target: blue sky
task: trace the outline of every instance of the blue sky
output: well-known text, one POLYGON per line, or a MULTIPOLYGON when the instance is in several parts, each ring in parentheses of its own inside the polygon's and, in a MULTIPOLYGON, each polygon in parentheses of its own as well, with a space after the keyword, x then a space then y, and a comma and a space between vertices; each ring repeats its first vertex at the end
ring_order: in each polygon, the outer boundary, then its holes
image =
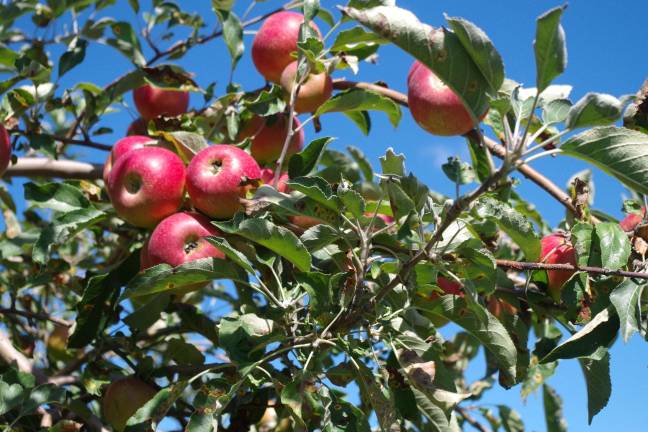
MULTIPOLYGON (((645 1, 576 0, 568 6, 563 22, 567 36, 569 59, 568 69, 555 83, 573 85, 572 99, 577 99, 589 91, 605 92, 618 96, 636 92, 646 76, 648 61, 646 54, 645 22, 648 6, 645 1)), ((563 398, 565 415, 571 430, 607 431, 614 427, 624 430, 642 430, 648 420, 641 395, 648 391, 648 345, 636 336, 626 345, 618 341, 611 352, 613 393, 609 404, 588 430, 585 383, 576 360, 563 362, 550 382, 563 398)), ((399 0, 398 5, 412 10, 424 21, 436 27, 444 23, 443 13, 453 16, 461 16, 476 23, 488 34, 504 58, 507 77, 533 87, 535 78, 532 43, 537 15, 561 3, 553 1, 399 0)), ((468 159, 464 139, 435 137, 426 133, 415 124, 406 110, 399 129, 394 129, 381 113, 373 114, 373 132, 366 138, 341 115, 330 115, 322 119, 323 134, 338 137, 333 148, 343 149, 348 145, 358 146, 376 166, 379 158, 389 146, 405 154, 407 167, 432 188, 452 195, 454 186, 441 172, 440 165, 453 155, 468 159)), ((195 78, 203 87, 216 80, 216 94, 223 93, 229 74, 229 57, 221 39, 194 49, 178 63, 195 74, 195 78)), ((82 66, 68 73, 60 83, 63 89, 83 80, 105 85, 131 67, 127 60, 111 48, 92 46, 82 66)), ((346 71, 335 76, 366 81, 384 80, 394 89, 404 91, 406 75, 413 60, 394 46, 380 49, 380 59, 377 65, 362 64, 358 78, 346 71)), ((519 386, 509 391, 492 390, 483 401, 494 404, 505 402, 520 411, 529 431, 545 430, 541 395, 532 395, 524 406, 520 401, 519 386)), ((628 195, 617 181, 595 169, 594 176, 596 186, 595 207, 619 217, 623 197, 628 195)), ((588 167, 580 161, 563 157, 542 159, 532 164, 562 187, 574 173, 588 167)), ((554 226, 564 215, 563 208, 534 185, 523 182, 518 191, 537 206, 554 226)), ((134 114, 133 110, 107 115, 102 124, 114 128, 116 134, 98 137, 98 141, 110 143, 123 135, 134 114)), ((265 81, 255 72, 247 50, 234 76, 235 81, 247 88, 258 88, 265 81)), ((198 8, 212 29, 216 20, 207 1, 180 1, 186 8, 198 8)), ((124 0, 105 12, 133 22, 133 13, 124 0)), ((102 162, 106 154, 75 147, 74 152, 86 160, 102 162)), ((277 6, 280 2, 274 0, 261 3, 250 16, 277 6)), ((470 371, 470 377, 477 378, 483 369, 483 356, 470 371)), ((192 95, 192 105, 202 105, 201 95, 192 95)), ((238 0, 236 10, 241 12, 249 2, 238 0)), ((307 141, 317 137, 311 128, 306 128, 307 141)), ((322 0, 324 6, 333 7, 338 1, 322 0)), ((248 49, 253 38, 250 34, 245 41, 248 49)), ((450 335, 454 329, 450 327, 442 332, 450 335)), ((149 2, 142 0, 143 10, 149 2)))

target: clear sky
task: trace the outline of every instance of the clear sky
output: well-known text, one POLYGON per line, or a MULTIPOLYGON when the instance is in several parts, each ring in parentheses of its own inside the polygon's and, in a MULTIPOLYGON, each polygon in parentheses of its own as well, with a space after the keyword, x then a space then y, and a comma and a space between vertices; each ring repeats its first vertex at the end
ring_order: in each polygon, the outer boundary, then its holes
MULTIPOLYGON (((573 85, 572 99, 577 99, 590 90, 619 96, 636 92, 648 74, 645 31, 648 5, 644 0, 611 1, 607 0, 575 0, 568 6, 563 22, 567 37, 569 61, 567 72, 557 79, 556 83, 573 85)), ((587 427, 586 391, 583 377, 576 360, 562 362, 550 383, 563 398, 565 415, 571 430, 610 431, 613 427, 619 430, 644 430, 648 417, 642 397, 648 390, 648 345, 636 335, 627 345, 617 342, 611 352, 613 392, 607 408, 587 427)), ((412 10, 425 22, 438 27, 444 23, 443 13, 469 19, 486 31, 504 58, 507 77, 534 86, 535 68, 532 46, 536 17, 547 9, 562 4, 556 1, 472 0, 397 0, 398 5, 412 10)), ((339 137, 333 146, 340 149, 350 144, 361 148, 374 164, 378 165, 378 158, 389 147, 405 154, 407 167, 432 188, 451 195, 454 185, 441 173, 440 166, 450 155, 458 155, 467 161, 468 153, 463 139, 434 137, 426 133, 415 124, 406 110, 398 130, 393 128, 382 113, 373 114, 373 131, 366 138, 342 115, 329 115, 322 119, 323 135, 339 137)), ((227 83, 230 59, 221 39, 194 49, 178 63, 195 74, 196 79, 203 87, 215 81, 217 94, 222 93, 227 83)), ((80 81, 91 81, 104 86, 131 67, 127 60, 111 48, 91 46, 84 64, 68 73, 60 83, 64 89, 80 81)), ((339 73, 335 76, 366 81, 385 80, 392 88, 402 91, 412 59, 395 47, 381 48, 378 65, 362 64, 359 77, 353 77, 351 72, 339 73)), ((524 406, 520 401, 519 386, 509 391, 492 390, 483 401, 494 404, 505 402, 520 412, 530 432, 545 430, 541 395, 532 395, 524 406)), ((623 196, 628 194, 617 181, 595 169, 594 177, 596 184, 595 207, 619 217, 623 196)), ((583 162, 565 157, 543 159, 532 164, 562 186, 575 173, 587 167, 583 162)), ((523 182, 518 191, 537 206, 554 226, 565 215, 562 207, 534 185, 523 182)), ((256 73, 247 50, 233 78, 247 89, 261 87, 265 81, 256 73)), ((122 136, 134 115, 133 110, 107 115, 102 124, 114 128, 116 134, 98 137, 96 141, 111 142, 122 136)), ((178 1, 187 9, 198 8, 212 29, 216 20, 208 1, 178 1)), ((105 13, 133 22, 134 17, 125 0, 120 0, 117 4, 105 13)), ((103 162, 105 154, 76 147, 75 152, 87 160, 103 162)), ((271 0, 260 4, 250 16, 280 5, 281 1, 271 0)), ((484 369, 482 356, 470 371, 470 377, 477 378, 484 369)), ((240 13, 250 3, 246 0, 238 0, 236 10, 240 13)), ((322 0, 322 5, 333 8, 338 1, 322 0)), ((202 96, 193 95, 192 105, 202 104, 202 96)), ((306 128, 307 140, 317 137, 312 129, 306 128)), ((252 34, 246 36, 246 47, 251 46, 252 34)), ((142 6, 145 11, 150 2, 142 1, 142 6)), ((453 330, 449 328, 443 332, 450 335, 453 330)))

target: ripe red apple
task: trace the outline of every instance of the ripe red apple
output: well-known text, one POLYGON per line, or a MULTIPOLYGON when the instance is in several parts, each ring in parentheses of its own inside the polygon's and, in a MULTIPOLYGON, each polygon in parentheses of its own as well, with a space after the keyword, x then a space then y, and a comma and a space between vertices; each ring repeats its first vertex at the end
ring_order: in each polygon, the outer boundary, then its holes
POLYGON ((132 376, 119 379, 108 385, 103 394, 101 402, 102 413, 104 420, 110 424, 115 431, 123 431, 128 420, 135 412, 155 396, 157 392, 155 388, 136 377, 132 376))
MULTIPOLYGON (((556 232, 544 237, 541 241, 541 262, 548 264, 576 264, 576 257, 575 250, 571 244, 567 234, 560 232, 556 232)), ((548 280, 548 291, 554 300, 559 301, 561 296, 561 289, 564 284, 575 272, 568 270, 547 270, 548 280)))
POLYGON ((455 295, 463 297, 464 295, 461 284, 457 282, 452 281, 443 276, 437 276, 437 284, 444 292, 444 294, 440 294, 434 291, 430 296, 430 300, 435 300, 442 295, 450 294, 455 295))
MULTIPOLYGON (((428 68, 417 60, 410 70, 408 77, 408 101, 410 110, 415 120, 422 128, 435 135, 448 136, 465 134, 476 126, 472 120, 470 114, 457 94, 451 89, 428 68)), ((481 117, 485 116, 485 112, 481 117)))
POLYGON ((189 93, 184 91, 163 89, 149 85, 145 85, 133 90, 133 96, 135 105, 142 118, 148 120, 164 115, 165 116, 174 117, 186 112, 189 104, 189 93))
POLYGON ((108 179, 114 163, 125 154, 133 150, 145 147, 147 145, 154 145, 158 141, 148 136, 134 135, 132 136, 128 136, 117 141, 114 145, 105 162, 103 172, 103 179, 105 184, 108 184, 108 179))
POLYGON ((152 227, 166 217, 176 212, 183 202, 185 186, 185 168, 181 159, 174 153, 166 149, 157 147, 145 147, 128 152, 117 160, 108 179, 107 190, 113 205, 118 215, 131 224, 141 227, 152 227))
MULTIPOLYGON (((255 36, 252 47, 252 58, 255 66, 259 72, 266 80, 278 83, 282 73, 286 66, 295 60, 292 53, 297 51, 300 27, 304 21, 304 16, 296 12, 285 11, 274 14, 267 18, 255 36)), ((321 36, 319 29, 312 21, 309 25, 321 36)))
POLYGON ((140 250, 140 271, 143 271, 155 265, 151 259, 149 253, 149 240, 151 239, 146 239, 140 250))
POLYGON ((224 254, 205 240, 205 236, 221 235, 220 231, 210 223, 209 219, 197 213, 191 212, 182 212, 171 215, 159 223, 153 231, 148 242, 147 252, 147 261, 152 265, 165 263, 175 267, 190 261, 208 257, 224 259, 224 254))
POLYGON ((146 136, 148 133, 148 121, 140 117, 133 121, 129 126, 126 133, 127 136, 140 135, 146 136))
POLYGON ((187 167, 187 187, 191 201, 195 208, 211 217, 219 219, 228 219, 241 209, 240 198, 244 196, 248 188, 248 182, 260 179, 261 175, 259 165, 248 153, 234 146, 221 144, 208 147, 196 154, 187 167))
POLYGON ((518 312, 517 308, 504 300, 496 297, 493 294, 489 299, 487 305, 487 309, 495 316, 499 319, 502 319, 506 316, 512 316, 517 314, 518 312))
MULTIPOLYGON (((286 183, 289 181, 289 176, 287 172, 281 172, 277 185, 277 189, 279 192, 286 193, 290 192, 290 190, 286 183)), ((274 176, 274 170, 270 168, 262 168, 261 171, 261 181, 265 184, 273 186, 274 176)))
MULTIPOLYGON (((279 159, 288 131, 288 117, 284 114, 279 114, 265 119, 265 123, 261 127, 257 127, 252 139, 251 150, 252 157, 261 165, 273 164, 279 159)), ((289 160, 289 157, 298 152, 303 148, 304 140, 304 133, 302 128, 292 137, 286 156, 285 161, 289 160)), ((293 130, 299 128, 301 124, 296 117, 293 120, 293 130)), ((245 129, 244 133, 249 133, 245 129)))
POLYGON ((5 173, 8 167, 11 160, 12 151, 11 147, 11 143, 9 135, 4 125, 0 124, 0 177, 5 173))
MULTIPOLYGON (((333 85, 331 77, 325 72, 317 74, 309 74, 299 88, 296 97, 294 106, 296 113, 313 113, 325 102, 331 97, 333 90, 333 85)), ((295 84, 298 62, 294 61, 287 66, 282 73, 280 79, 280 83, 286 93, 288 98, 295 84)))
POLYGON ((642 221, 645 216, 645 211, 647 210, 643 207, 640 214, 634 214, 636 213, 629 214, 620 222, 620 226, 624 231, 629 232, 634 231, 636 228, 642 221))

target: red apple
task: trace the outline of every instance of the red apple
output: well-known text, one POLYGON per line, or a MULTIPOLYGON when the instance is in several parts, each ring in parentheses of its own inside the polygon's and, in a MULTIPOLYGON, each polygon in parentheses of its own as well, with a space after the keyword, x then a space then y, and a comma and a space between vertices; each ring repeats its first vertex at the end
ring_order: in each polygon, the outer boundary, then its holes
POLYGON ((185 184, 185 168, 181 159, 174 153, 166 149, 157 147, 144 147, 127 153, 116 161, 108 180, 107 190, 113 205, 118 215, 131 224, 141 227, 153 227, 161 220, 177 211, 183 203, 185 184))
MULTIPOLYGON (((258 163, 262 165, 274 164, 279 159, 288 131, 288 117, 284 114, 279 114, 266 119, 264 124, 257 131, 252 139, 251 154, 258 163)), ((298 152, 303 148, 304 138, 304 133, 302 128, 292 137, 286 156, 285 161, 289 160, 289 157, 298 152)), ((293 131, 302 125, 296 117, 293 120, 293 131)))
POLYGON ((322 223, 320 219, 308 216, 302 215, 293 215, 288 217, 289 221, 293 224, 305 231, 306 230, 322 223))
MULTIPOLYGON (((266 80, 278 83, 286 66, 295 60, 292 54, 297 51, 297 45, 301 25, 304 21, 304 16, 296 12, 285 11, 274 14, 267 18, 255 36, 252 47, 252 58, 255 66, 259 72, 266 80)), ((321 37, 321 33, 315 24, 311 22, 310 25, 321 37)))
POLYGON ((152 145, 157 144, 157 140, 147 136, 135 135, 131 136, 128 136, 117 141, 114 145, 105 162, 103 172, 103 179, 105 184, 108 184, 108 180, 112 167, 117 160, 127 153, 133 150, 145 147, 147 145, 152 145))
POLYGON ((434 291, 430 296, 430 300, 435 300, 441 296, 449 294, 456 295, 463 298, 464 294, 460 283, 452 281, 443 276, 437 276, 437 284, 444 292, 444 294, 440 294, 434 291))
POLYGON ((165 263, 175 267, 190 261, 208 257, 224 259, 224 254, 203 238, 207 236, 218 236, 222 233, 211 224, 209 219, 197 213, 191 212, 182 212, 171 215, 159 223, 153 231, 148 242, 147 252, 147 259, 150 265, 165 263))
MULTIPOLYGON (((576 264, 576 254, 567 234, 560 232, 556 232, 544 237, 541 241, 541 262, 548 264, 576 264)), ((559 302, 561 289, 564 284, 575 272, 568 270, 547 270, 548 280, 548 290, 553 299, 559 302)))
POLYGON ((259 165, 248 153, 234 146, 219 144, 204 149, 194 156, 187 168, 187 187, 193 206, 197 209, 211 217, 219 219, 228 219, 241 209, 240 198, 244 196, 248 188, 247 183, 254 180, 259 180, 261 175, 259 165))
POLYGON ((140 135, 146 136, 148 133, 148 121, 140 117, 132 122, 129 126, 126 133, 127 136, 140 135))
POLYGON ((10 163, 12 154, 11 143, 9 135, 4 125, 0 124, 0 177, 5 173, 10 163))
MULTIPOLYGON (((281 172, 277 185, 277 189, 279 192, 286 193, 290 192, 290 190, 286 183, 290 180, 287 172, 281 172)), ((262 168, 261 171, 261 181, 265 184, 273 186, 274 176, 274 170, 270 168, 262 168)))
POLYGON ((487 309, 495 316, 499 319, 502 319, 506 316, 512 316, 517 314, 518 312, 517 308, 504 300, 496 297, 493 294, 489 299, 487 305, 487 309))
MULTIPOLYGON (((331 97, 333 90, 332 78, 327 73, 323 72, 318 74, 309 74, 299 88, 296 97, 294 106, 296 113, 313 113, 325 102, 331 97)), ((280 78, 280 83, 286 93, 288 98, 295 84, 298 62, 294 61, 285 68, 280 78)))
POLYGON ((620 223, 622 229, 627 232, 631 232, 635 230, 638 225, 642 222, 645 216, 645 212, 646 210, 644 206, 639 214, 633 213, 627 215, 620 223))
POLYGON ((165 116, 174 117, 186 112, 189 104, 189 93, 184 91, 163 89, 149 85, 144 85, 134 90, 133 95, 135 106, 143 119, 148 120, 164 115, 165 116))
POLYGON ((119 379, 111 383, 106 389, 103 394, 101 402, 102 413, 104 420, 112 426, 115 431, 123 431, 128 420, 135 412, 155 396, 157 392, 155 388, 136 377, 132 376, 119 379))
MULTIPOLYGON (((415 120, 422 128, 435 135, 448 136, 465 134, 476 126, 464 104, 456 93, 451 89, 429 69, 417 60, 410 70, 408 77, 408 101, 410 110, 415 120)), ((485 116, 485 112, 481 117, 485 116)))
POLYGON ((149 253, 149 239, 147 239, 142 246, 140 253, 140 271, 143 271, 155 265, 151 259, 149 253))

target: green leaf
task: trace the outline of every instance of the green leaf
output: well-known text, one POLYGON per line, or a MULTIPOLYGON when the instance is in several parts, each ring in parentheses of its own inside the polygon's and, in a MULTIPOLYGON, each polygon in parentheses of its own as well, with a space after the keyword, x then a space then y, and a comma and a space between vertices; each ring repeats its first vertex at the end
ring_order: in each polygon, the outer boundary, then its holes
POLYGON ((231 360, 238 363, 247 363, 258 360, 262 357, 265 351, 265 345, 271 340, 271 336, 274 330, 274 322, 251 313, 238 316, 222 317, 219 326, 219 341, 222 348, 226 350, 231 360))
POLYGON ((462 185, 472 183, 475 179, 475 174, 471 165, 462 161, 456 156, 451 156, 446 163, 442 165, 442 170, 450 180, 457 184, 462 185))
POLYGON ((53 245, 60 245, 66 242, 78 233, 98 223, 106 218, 107 214, 93 208, 82 208, 62 214, 53 219, 50 225, 44 228, 34 245, 32 254, 35 262, 42 265, 48 261, 51 249, 53 245))
POLYGON ((373 111, 382 111, 386 113, 392 125, 396 128, 400 121, 402 114, 401 110, 398 104, 391 99, 372 91, 361 88, 354 88, 338 93, 320 106, 315 115, 320 115, 331 112, 373 111))
POLYGON ((106 42, 115 48, 123 54, 137 66, 145 66, 146 60, 143 56, 137 34, 132 27, 130 23, 124 21, 112 23, 110 27, 115 38, 108 38, 106 42))
POLYGON ((396 175, 401 177, 405 175, 405 166, 404 164, 405 158, 404 154, 395 154, 394 150, 390 147, 386 151, 385 155, 379 158, 382 169, 382 173, 385 175, 396 175))
POLYGON ((25 199, 30 201, 31 206, 50 209, 61 212, 68 212, 89 207, 90 203, 81 190, 71 185, 64 183, 55 182, 40 184, 29 182, 24 185, 24 191, 25 199))
POLYGON ((534 43, 534 47, 536 63, 536 72, 537 76, 536 83, 539 92, 542 92, 556 77, 564 72, 567 62, 567 55, 564 31, 560 22, 561 17, 566 7, 567 6, 561 6, 553 9, 540 16, 537 20, 536 37, 534 43))
POLYGON ((507 385, 511 385, 515 382, 517 359, 517 350, 510 336, 500 321, 493 315, 480 305, 476 303, 470 305, 470 308, 464 299, 456 296, 447 295, 441 297, 438 301, 432 302, 426 299, 415 299, 418 308, 429 314, 444 317, 460 326, 480 341, 486 349, 490 351, 496 360, 507 385), (479 314, 475 313, 471 308, 479 308, 479 314))
POLYGON ((338 52, 351 53, 356 50, 364 49, 368 47, 373 47, 388 42, 374 33, 366 31, 360 27, 354 27, 348 30, 343 30, 338 33, 334 42, 330 49, 331 52, 338 52))
POLYGON ((0 381, 0 415, 3 415, 23 403, 23 387, 19 384, 16 383, 12 384, 7 383, 3 381, 0 381))
POLYGON ((140 8, 139 1, 140 0, 128 0, 129 4, 135 13, 139 13, 140 8))
POLYGON ((310 177, 301 177, 292 179, 286 183, 293 190, 298 191, 315 201, 323 205, 329 209, 335 211, 339 210, 341 208, 341 204, 339 198, 333 194, 331 185, 325 180, 320 177, 314 176, 310 177))
POLYGON ((156 424, 164 418, 169 410, 182 395, 188 384, 188 381, 184 380, 170 385, 170 386, 161 390, 149 401, 145 405, 138 409, 134 415, 130 417, 124 430, 126 432, 141 432, 150 430, 152 428, 150 423, 156 424))
POLYGON ((611 222, 603 222, 594 226, 595 238, 593 241, 597 241, 600 251, 600 266, 616 270, 626 266, 631 252, 631 246, 627 235, 617 223, 611 222))
POLYGON ((203 365, 205 361, 204 355, 200 352, 196 346, 178 338, 173 338, 167 341, 167 349, 165 353, 168 356, 177 364, 182 365, 203 365))
POLYGON ((276 225, 267 220, 258 218, 244 219, 238 226, 233 226, 226 223, 212 222, 219 228, 225 232, 231 234, 235 234, 259 244, 271 250, 291 262, 301 271, 309 271, 311 263, 311 256, 307 249, 295 235, 287 229, 276 225))
POLYGON ((334 278, 327 274, 318 272, 307 272, 295 275, 297 280, 307 292, 309 297, 309 308, 314 317, 319 317, 323 315, 327 315, 331 313, 331 305, 335 303, 333 299, 333 290, 331 286, 331 282, 334 278))
MULTIPOLYGON (((416 58, 429 68, 462 99, 472 116, 476 119, 486 112, 488 105, 487 93, 495 93, 499 88, 493 88, 473 60, 471 55, 465 48, 459 36, 451 31, 444 28, 435 28, 423 23, 410 11, 394 6, 378 6, 362 10, 351 7, 341 8, 344 14, 366 26, 383 38, 389 40, 416 58)), ((481 49, 472 48, 478 53, 481 49)))
POLYGON ((301 235, 300 239, 309 251, 316 251, 342 238, 341 237, 340 233, 330 226, 325 224, 319 224, 312 227, 307 230, 301 235))
POLYGON ((244 52, 243 33, 243 28, 240 20, 236 14, 230 10, 220 9, 214 5, 215 11, 221 24, 223 36, 225 42, 230 54, 231 60, 231 68, 233 71, 244 52))
POLYGON ((610 300, 615 308, 619 318, 621 334, 626 344, 634 332, 639 331, 640 301, 645 283, 638 283, 634 280, 630 278, 626 278, 610 293, 610 300))
POLYGON ((181 157, 186 164, 199 152, 209 146, 209 144, 205 138, 200 134, 183 131, 177 131, 173 132, 161 132, 162 137, 173 144, 177 152, 181 157))
POLYGON ((612 343, 619 329, 619 319, 614 310, 610 306, 600 312, 589 322, 576 333, 554 349, 540 361, 544 363, 552 362, 559 359, 567 359, 590 356, 601 347, 607 347, 612 343))
POLYGON ((237 250, 229 244, 226 239, 217 237, 213 237, 205 237, 205 239, 215 247, 217 248, 227 256, 227 258, 241 267, 246 271, 251 274, 257 274, 248 259, 241 252, 237 250))
POLYGON ((609 353, 606 353, 604 357, 600 360, 586 359, 579 359, 579 361, 585 377, 587 387, 588 399, 588 423, 591 424, 593 417, 601 411, 608 403, 612 389, 610 376, 609 353))
POLYGON ((544 124, 553 124, 560 123, 566 120, 569 114, 572 107, 571 101, 564 99, 555 99, 543 106, 542 116, 542 120, 544 124))
POLYGON ((311 142, 305 149, 300 152, 295 154, 290 158, 288 168, 289 175, 291 179, 308 175, 315 169, 327 145, 334 140, 334 138, 328 137, 322 137, 311 142))
POLYGON ((352 189, 350 184, 347 182, 342 182, 338 187, 337 194, 344 208, 356 218, 360 218, 364 215, 365 209, 365 202, 363 197, 359 193, 352 189))
POLYGON ((567 432, 567 424, 563 416, 562 400, 555 390, 546 384, 543 384, 543 397, 545 417, 547 428, 547 432, 567 432))
POLYGON ((607 94, 593 93, 588 93, 569 109, 565 123, 568 129, 572 129, 588 127, 608 125, 614 123, 621 117, 622 111, 622 102, 613 96, 607 94))
POLYGON ((371 129, 371 119, 367 111, 347 111, 342 113, 353 122, 361 131, 365 136, 368 136, 371 129))
POLYGON ((68 348, 82 348, 91 343, 111 321, 117 306, 120 290, 140 269, 139 252, 135 252, 108 273, 94 276, 89 279, 81 300, 76 306, 77 313, 76 324, 74 332, 70 337, 68 343, 68 348))
POLYGON ((475 205, 473 211, 478 217, 487 219, 496 223, 523 251, 528 261, 537 261, 540 256, 541 248, 540 239, 529 219, 511 207, 507 204, 489 196, 486 196, 479 199, 475 205))
POLYGON ((592 247, 592 239, 594 231, 594 226, 590 224, 579 222, 571 229, 571 242, 576 251, 577 263, 580 266, 587 266, 590 262, 590 255, 592 247))
POLYGON ((66 72, 70 70, 79 64, 82 63, 85 58, 85 54, 88 43, 85 39, 77 39, 75 38, 68 48, 66 52, 62 54, 59 60, 59 77, 63 76, 66 72))
POLYGON ((451 28, 473 60, 492 89, 500 89, 505 77, 503 60, 491 41, 484 31, 471 22, 461 18, 455 18, 445 16, 451 28))
POLYGON ((498 405, 499 413, 502 423, 505 432, 524 432, 525 430, 524 424, 521 417, 516 411, 509 407, 504 405, 498 405))
POLYGON ((135 333, 138 331, 145 331, 159 319, 162 311, 167 307, 170 301, 170 295, 162 294, 153 297, 153 299, 147 302, 144 306, 140 307, 123 319, 124 323, 128 325, 132 332, 135 333))
POLYGON ((363 152, 359 148, 352 146, 348 146, 347 150, 351 156, 358 165, 363 174, 364 178, 367 182, 372 182, 374 174, 373 169, 370 163, 367 159, 363 152))
POLYGON ((356 366, 357 380, 363 400, 367 400, 376 414, 379 425, 381 429, 386 431, 399 430, 396 416, 396 412, 393 401, 387 397, 385 392, 381 389, 380 381, 376 379, 372 371, 363 363, 359 359, 353 364, 356 366))
POLYGON ((648 164, 648 135, 628 129, 609 126, 602 126, 588 130, 570 138, 561 147, 563 153, 572 156, 588 161, 618 179, 632 189, 641 193, 648 194, 648 172, 645 168, 648 164))

